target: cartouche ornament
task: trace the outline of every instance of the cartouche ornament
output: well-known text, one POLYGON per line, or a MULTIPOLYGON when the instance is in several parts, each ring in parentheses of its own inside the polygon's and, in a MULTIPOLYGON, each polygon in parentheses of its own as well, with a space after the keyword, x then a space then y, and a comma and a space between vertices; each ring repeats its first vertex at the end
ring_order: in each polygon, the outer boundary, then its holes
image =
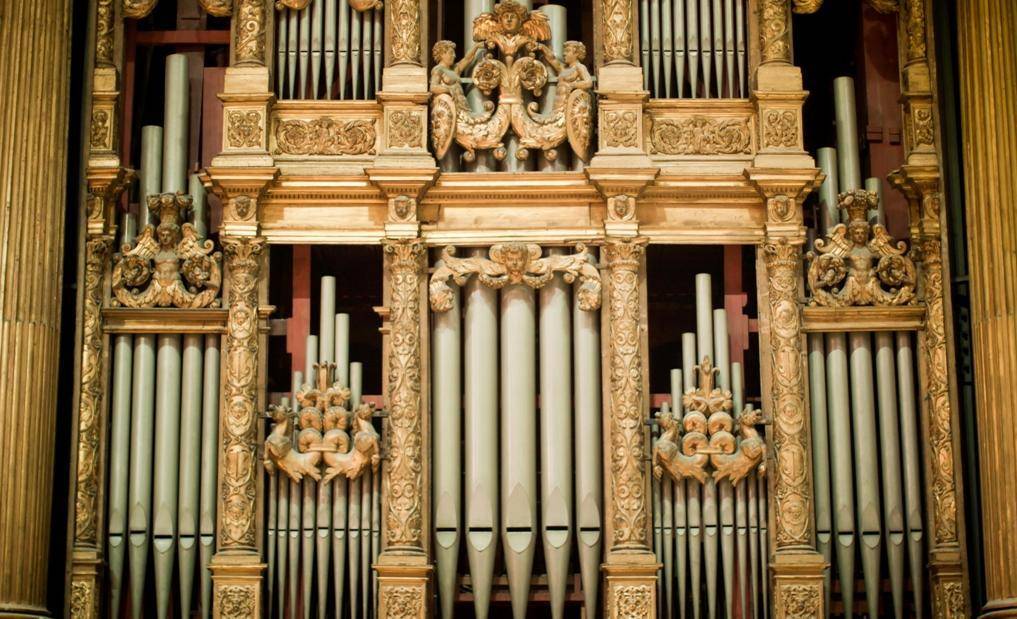
POLYGON ((455 61, 455 44, 445 39, 434 44, 432 54, 435 65, 431 72, 430 89, 433 95, 431 112, 432 140, 436 156, 442 158, 455 140, 464 150, 463 159, 473 162, 477 150, 492 150, 495 158, 501 160, 506 156, 505 135, 510 130, 520 139, 516 159, 525 160, 533 149, 540 149, 550 161, 557 156, 556 148, 567 140, 578 157, 587 161, 592 130, 593 102, 591 92, 593 82, 588 70, 582 63, 586 55, 585 45, 577 41, 565 41, 562 60, 543 42, 550 41, 551 33, 547 17, 539 11, 530 11, 513 0, 506 0, 495 6, 493 11, 481 14, 473 22, 474 45, 459 62, 455 61), (474 66, 472 76, 475 86, 487 96, 498 92, 497 103, 485 102, 483 110, 474 111, 470 108, 461 84, 460 76, 483 48, 491 51, 474 66), (537 101, 525 101, 524 93, 529 92, 539 98, 549 81, 549 68, 557 74, 554 105, 548 113, 539 113, 537 101), (494 57, 494 51, 500 52, 503 61, 494 57))

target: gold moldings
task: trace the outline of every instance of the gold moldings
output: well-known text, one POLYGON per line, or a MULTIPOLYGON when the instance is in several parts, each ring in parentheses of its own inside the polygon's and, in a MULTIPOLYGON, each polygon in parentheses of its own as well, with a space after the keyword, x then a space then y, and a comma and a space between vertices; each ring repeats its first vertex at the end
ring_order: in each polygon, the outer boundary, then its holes
POLYGON ((72 579, 69 606, 71 619, 98 619, 99 615, 99 602, 96 590, 95 583, 92 579, 72 579))
POLYGON ((84 294, 82 312, 82 337, 77 444, 77 459, 75 493, 75 525, 74 540, 76 545, 95 546, 98 542, 97 520, 100 507, 97 502, 102 484, 102 477, 100 449, 102 431, 105 426, 104 403, 105 385, 103 379, 103 335, 101 310, 103 297, 103 282, 113 238, 107 236, 87 240, 83 281, 84 294))
POLYGON ((217 307, 197 309, 107 307, 102 310, 103 331, 108 334, 119 333, 154 333, 158 334, 177 333, 226 333, 228 309, 217 307))
POLYGON ((633 8, 631 0, 604 0, 601 7, 604 60, 606 64, 620 63, 632 64, 633 58, 632 20, 633 8))
POLYGON ((401 64, 420 65, 421 28, 419 0, 389 0, 389 12, 391 37, 390 44, 392 64, 397 65, 401 64))
POLYGON ((145 17, 150 14, 157 4, 158 0, 123 0, 122 12, 124 17, 136 19, 140 19, 145 17))
POLYGON ((265 467, 271 474, 278 470, 297 483, 306 475, 316 480, 328 482, 340 475, 348 479, 357 479, 369 468, 376 472, 380 459, 380 438, 373 425, 374 407, 372 403, 362 403, 353 414, 347 409, 351 391, 334 381, 335 364, 314 364, 315 384, 304 384, 294 397, 300 406, 299 413, 293 413, 288 406, 271 406, 268 415, 275 423, 265 442, 265 467), (323 459, 326 466, 323 476, 319 470, 319 463, 323 459), (300 432, 295 432, 294 419, 299 420, 300 432), (352 443, 349 431, 352 426, 352 443))
POLYGON ((436 268, 430 280, 429 292, 431 308, 436 312, 445 312, 452 308, 453 294, 447 282, 451 279, 457 286, 463 286, 474 274, 484 286, 499 289, 510 284, 524 284, 535 289, 541 288, 551 281, 556 273, 562 273, 564 280, 570 284, 578 279, 580 284, 577 294, 579 307, 586 311, 598 310, 601 304, 601 281, 599 271, 590 261, 590 255, 584 244, 577 244, 575 255, 553 255, 541 257, 542 249, 538 244, 507 243, 493 245, 489 251, 490 259, 477 257, 465 258, 455 257, 455 248, 451 246, 443 248, 441 256, 442 265, 436 268))
POLYGON ((239 66, 265 66, 266 26, 266 0, 239 0, 234 22, 235 34, 234 46, 235 64, 239 66))
POLYGON ((707 479, 706 462, 713 464, 712 477, 718 481, 728 479, 734 485, 755 469, 764 475, 766 446, 755 426, 764 423, 762 411, 746 406, 736 419, 730 415, 733 404, 732 392, 715 386, 715 376, 719 371, 707 355, 695 368, 698 378, 698 386, 685 392, 682 399, 682 406, 686 411, 679 426, 678 413, 658 413, 657 418, 663 431, 653 448, 653 473, 659 479, 665 470, 676 481, 691 477, 703 484, 707 479), (738 440, 733 434, 737 422, 738 440))
POLYGON ((266 244, 262 237, 225 237, 223 243, 230 284, 228 325, 224 345, 224 371, 221 422, 219 550, 255 550, 257 546, 256 510, 258 417, 256 410, 258 387, 258 285, 262 254, 266 244))
POLYGON ((909 61, 921 60, 925 59, 927 50, 926 33, 925 0, 903 0, 905 9, 905 40, 906 56, 909 61))
POLYGON ((903 242, 894 242, 881 224, 869 224, 867 212, 876 208, 879 201, 875 192, 856 190, 841 193, 838 200, 840 208, 848 214, 848 223, 835 225, 825 239, 817 239, 814 244, 815 252, 809 252, 808 285, 812 295, 811 305, 842 307, 862 305, 906 305, 915 301, 916 268, 903 242))
POLYGON ((254 110, 228 110, 227 115, 227 138, 228 146, 233 149, 252 148, 259 148, 262 144, 263 129, 262 112, 254 110))
POLYGON ((861 306, 839 307, 809 306, 803 308, 803 330, 807 332, 861 332, 884 331, 917 331, 925 328, 925 307, 918 305, 906 306, 861 306))
POLYGON ((640 339, 641 308, 639 286, 640 272, 646 244, 646 239, 609 239, 605 245, 610 284, 609 305, 610 342, 609 364, 610 386, 610 487, 612 523, 612 548, 619 549, 627 548, 644 549, 648 547, 647 530, 648 507, 646 494, 647 478, 644 458, 645 450, 643 402, 643 368, 640 339))
POLYGON ((751 154, 751 121, 750 117, 736 118, 719 118, 698 115, 682 118, 659 118, 653 120, 650 135, 651 154, 684 155, 718 155, 751 154))
POLYGON ((531 149, 540 149, 550 160, 556 156, 556 148, 567 140, 575 153, 582 159, 587 159, 592 128, 593 102, 590 92, 594 82, 582 62, 586 54, 585 46, 579 41, 565 41, 562 62, 544 42, 550 40, 550 28, 547 17, 539 11, 530 11, 513 0, 505 0, 495 6, 492 12, 483 13, 474 20, 473 35, 478 45, 470 49, 462 61, 455 63, 455 45, 449 41, 438 41, 431 50, 436 64, 431 73, 430 89, 433 96, 431 123, 433 127, 432 141, 438 158, 443 157, 453 139, 465 149, 464 159, 472 161, 476 150, 493 149, 496 159, 505 157, 504 136, 509 129, 520 139, 516 158, 526 159, 531 149), (483 45, 502 54, 503 61, 488 55, 478 62, 473 71, 473 80, 481 91, 488 95, 498 90, 498 104, 476 113, 470 109, 461 86, 460 75, 483 45), (523 101, 523 91, 529 91, 539 95, 549 84, 549 68, 558 75, 553 109, 547 113, 540 113, 523 101), (537 51, 543 56, 543 62, 537 58, 537 51))
POLYGON ((377 140, 375 119, 355 119, 347 120, 328 117, 321 117, 310 119, 291 119, 278 121, 275 128, 276 150, 279 154, 293 155, 332 156, 374 154, 377 140))
POLYGON ((190 196, 168 193, 149 197, 148 206, 153 215, 159 222, 158 226, 147 225, 132 245, 125 245, 115 259, 112 277, 112 286, 116 304, 128 307, 163 307, 200 308, 216 305, 222 280, 221 253, 214 251, 212 240, 199 238, 193 224, 181 222, 192 204, 190 196))
POLYGON ((772 442, 775 452, 774 491, 776 543, 778 549, 791 546, 809 547, 812 543, 811 494, 809 470, 810 462, 806 413, 803 360, 801 342, 802 322, 798 298, 798 285, 800 280, 801 248, 782 237, 765 243, 762 247, 769 282, 769 300, 771 384, 773 407, 773 431, 772 442))
POLYGON ((420 323, 420 286, 424 277, 425 245, 418 239, 387 240, 384 246, 391 282, 391 344, 388 362, 389 431, 388 435, 389 457, 385 470, 389 495, 386 511, 386 541, 389 549, 402 548, 418 552, 423 550, 423 444, 421 410, 421 346, 420 323))

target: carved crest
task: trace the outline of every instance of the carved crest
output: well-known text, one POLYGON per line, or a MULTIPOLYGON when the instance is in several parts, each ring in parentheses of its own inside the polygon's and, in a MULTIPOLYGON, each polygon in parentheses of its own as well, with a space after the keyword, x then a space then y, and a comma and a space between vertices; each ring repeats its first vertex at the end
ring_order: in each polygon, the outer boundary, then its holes
POLYGON ((270 472, 281 471, 296 482, 306 476, 326 482, 338 476, 356 480, 370 465, 372 471, 377 470, 380 459, 380 437, 373 425, 374 405, 363 403, 352 414, 348 409, 350 390, 333 381, 336 364, 315 364, 315 384, 306 384, 294 395, 300 410, 295 414, 286 406, 271 406, 267 414, 275 423, 265 441, 265 468, 270 472))
POLYGON ((148 197, 148 208, 158 225, 146 225, 132 246, 126 243, 115 258, 112 275, 112 288, 114 295, 114 304, 134 308, 167 307, 190 308, 203 308, 217 305, 222 279, 220 252, 213 252, 215 246, 211 240, 199 238, 194 226, 189 223, 182 223, 191 207, 191 196, 167 193, 148 197))
POLYGON ((734 485, 754 470, 765 474, 765 442, 754 426, 764 423, 762 411, 746 406, 736 418, 732 417, 733 396, 730 391, 715 386, 715 376, 719 370, 712 365, 711 358, 707 356, 695 368, 698 378, 698 387, 686 391, 681 401, 685 414, 673 413, 665 406, 656 417, 662 431, 653 448, 653 472, 659 479, 665 471, 675 481, 690 477, 702 483, 711 475, 717 481, 728 479, 734 485))
POLYGON ((867 211, 876 208, 878 199, 874 192, 856 190, 840 193, 838 200, 840 208, 848 214, 848 223, 834 226, 825 239, 816 239, 814 246, 816 251, 808 253, 807 258, 810 262, 807 275, 813 305, 836 307, 871 305, 891 306, 909 304, 915 300, 916 268, 903 242, 895 242, 881 224, 868 224, 867 211))
POLYGON ((556 272, 561 272, 566 283, 581 282, 577 297, 580 308, 587 311, 595 310, 600 307, 602 286, 599 272, 590 260, 590 256, 584 244, 577 244, 575 255, 552 255, 541 258, 542 250, 538 244, 508 243, 491 246, 488 259, 479 257, 459 258, 455 256, 456 249, 452 245, 444 248, 441 255, 442 264, 436 268, 430 280, 429 293, 431 308, 436 312, 443 312, 452 308, 453 294, 447 282, 451 280, 461 287, 475 274, 481 283, 490 288, 499 289, 509 284, 523 284, 538 289, 550 282, 556 272))
POLYGON ((498 160, 505 158, 504 137, 510 129, 519 139, 518 159, 525 160, 533 149, 541 149, 550 161, 558 155, 554 149, 567 140, 578 157, 584 160, 588 158, 593 115, 592 80, 588 70, 582 63, 586 54, 585 46, 579 41, 565 41, 562 60, 545 43, 551 36, 549 21, 543 13, 529 10, 513 0, 505 0, 473 20, 474 45, 459 62, 455 62, 455 44, 445 40, 436 42, 431 53, 436 66, 432 69, 430 88, 433 95, 431 112, 432 140, 436 155, 442 158, 454 140, 464 148, 464 160, 473 161, 477 150, 491 150, 498 160), (486 95, 497 95, 497 104, 488 102, 482 110, 470 109, 459 78, 482 48, 489 51, 474 67, 472 76, 475 86, 486 95), (539 104, 532 98, 540 96, 550 80, 549 69, 558 74, 553 108, 544 114, 538 111, 539 104))

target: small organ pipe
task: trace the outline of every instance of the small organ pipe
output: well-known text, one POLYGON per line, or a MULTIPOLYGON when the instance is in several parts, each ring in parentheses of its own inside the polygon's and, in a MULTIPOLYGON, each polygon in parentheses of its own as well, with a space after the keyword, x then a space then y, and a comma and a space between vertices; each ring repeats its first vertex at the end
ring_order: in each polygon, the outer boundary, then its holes
MULTIPOLYGON (((752 588, 752 615, 754 619, 758 619, 760 615, 761 588, 758 584, 763 583, 763 589, 766 585, 766 581, 762 579, 760 560, 760 533, 758 509, 758 499, 757 472, 751 472, 745 479, 748 509, 749 556, 752 588)), ((762 561, 766 561, 765 555, 762 561)))
MULTIPOLYGON (((742 479, 734 488, 736 544, 738 576, 739 605, 744 615, 749 606, 749 596, 748 592, 750 588, 748 566, 748 534, 746 480, 742 479)), ((744 406, 744 376, 741 363, 737 362, 730 362, 730 370, 733 411, 739 415, 744 406)), ((717 343, 718 351, 722 345, 717 343)))
POLYGON ((205 346, 203 368, 201 456, 200 493, 199 501, 200 507, 199 521, 201 574, 201 603, 202 617, 207 619, 211 614, 211 605, 212 583, 210 565, 215 548, 217 497, 219 407, 220 349, 220 335, 205 335, 205 346))
POLYGON ((713 55, 712 23, 710 6, 711 0, 699 0, 699 27, 700 59, 702 66, 702 72, 703 98, 711 98, 711 86, 713 55))
POLYGON ((382 49, 384 34, 384 25, 383 8, 378 7, 373 10, 372 20, 373 19, 375 35, 373 45, 374 67, 373 76, 374 92, 375 96, 381 88, 382 60, 382 49))
MULTIPOLYGON (((702 499, 701 486, 696 479, 685 479, 686 494, 689 554, 689 567, 692 598, 693 618, 700 618, 701 602, 701 586, 703 546, 702 513, 702 499)), ((683 365, 682 369, 683 391, 687 391, 695 388, 696 342, 696 333, 682 333, 682 349, 683 365)))
POLYGON ((837 149, 829 147, 818 148, 817 154, 818 164, 825 176, 824 180, 819 189, 819 215, 820 225, 819 234, 827 234, 840 220, 838 201, 838 172, 837 149))
POLYGON ((826 359, 829 435, 839 438, 829 443, 831 468, 833 525, 836 542, 834 546, 845 616, 851 616, 853 605, 855 530, 855 513, 851 439, 852 435, 848 375, 847 339, 844 333, 826 334, 826 359))
POLYGON ((734 12, 734 5, 741 0, 723 0, 723 14, 724 18, 723 29, 724 61, 724 74, 726 78, 727 87, 726 94, 728 98, 733 98, 736 96, 735 83, 735 55, 734 12))
POLYGON ((310 76, 311 18, 311 11, 305 9, 298 12, 299 30, 299 61, 297 81, 297 91, 293 98, 298 99, 302 99, 306 97, 310 76))
POLYGON ((877 200, 877 209, 868 211, 867 217, 870 224, 877 224, 885 225, 885 211, 883 202, 882 187, 881 179, 877 177, 870 177, 865 179, 865 189, 876 194, 877 200))
POLYGON ((311 37, 310 58, 311 86, 311 99, 318 99, 323 58, 323 47, 324 5, 333 3, 329 1, 314 0, 305 10, 310 12, 311 37))
MULTIPOLYGON (((277 617, 282 617, 285 610, 285 587, 287 580, 286 570, 287 566, 287 541, 289 529, 289 489, 290 481, 288 477, 280 474, 276 474, 276 480, 278 485, 276 514, 277 518, 276 536, 275 543, 277 547, 276 552, 276 569, 275 598, 278 610, 277 617)), ((289 405, 287 400, 282 406, 289 405)))
POLYGON ((303 95, 297 91, 297 78, 299 54, 299 28, 300 12, 292 9, 286 9, 286 19, 288 44, 287 51, 287 64, 286 68, 288 97, 292 99, 298 99, 303 95))
POLYGON ((371 537, 372 497, 371 493, 372 485, 372 473, 368 467, 361 476, 361 546, 360 550, 361 562, 361 589, 360 593, 361 599, 361 617, 368 618, 368 607, 370 600, 369 596, 371 581, 370 576, 372 571, 371 556, 371 537))
MULTIPOLYGON (((708 608, 708 616, 712 619, 716 614, 718 552, 719 498, 717 484, 711 475, 702 487, 703 556, 705 561, 708 608)), ((707 357, 713 358, 713 328, 711 312, 711 275, 702 273, 696 275, 696 361, 700 362, 707 357)), ((708 14, 709 6, 705 0, 703 7, 708 14)), ((709 31, 708 24, 704 31, 709 31)))
MULTIPOLYGON (((345 590, 347 542, 348 481, 340 476, 332 481, 332 502, 330 508, 331 526, 332 584, 335 608, 334 617, 341 617, 341 608, 345 590)), ((333 334, 333 359, 336 364, 335 381, 342 387, 350 387, 349 335, 350 329, 349 313, 332 314, 333 334)), ((352 402, 347 406, 352 410, 352 402)), ((333 304, 331 311, 335 312, 333 304)))
MULTIPOLYGON (((711 278, 709 274, 701 273, 696 275, 695 283, 696 297, 696 332, 695 365, 699 364, 706 357, 710 357, 715 363, 713 344, 713 326, 711 302, 711 278)), ((695 388, 694 378, 692 388, 695 388)))
POLYGON ((110 580, 111 608, 118 616, 122 592, 124 563, 128 529, 127 525, 131 411, 131 389, 133 358, 133 336, 129 334, 117 334, 114 339, 113 354, 113 381, 111 411, 109 511, 108 538, 108 557, 110 580))
POLYGON ((163 127, 150 125, 142 127, 141 146, 141 163, 139 171, 139 190, 138 227, 140 231, 150 223, 151 215, 147 207, 147 196, 160 194, 162 190, 162 157, 163 127))
POLYGON ((672 15, 672 8, 674 0, 660 0, 662 33, 661 49, 662 55, 663 92, 657 91, 656 95, 670 98, 672 65, 673 58, 674 38, 672 15))
POLYGON ((365 100, 371 96, 372 77, 373 71, 372 65, 373 61, 373 39, 374 35, 373 28, 373 14, 369 12, 362 13, 362 23, 363 33, 362 37, 363 57, 363 79, 364 83, 363 90, 365 100))
POLYGON ((166 57, 165 76, 164 130, 163 139, 162 180, 162 192, 167 193, 183 192, 187 189, 188 150, 187 146, 189 127, 188 121, 189 95, 188 57, 184 54, 172 54, 166 57))
MULTIPOLYGON (((699 25, 698 4, 698 0, 689 0, 685 3, 686 13, 688 56, 688 68, 689 70, 691 98, 698 98, 698 86, 700 46, 701 43, 699 25)), ((703 94, 708 97, 708 93, 703 94)))
POLYGON ((267 541, 268 551, 266 584, 267 590, 267 602, 270 614, 274 603, 275 587, 275 577, 277 569, 276 544, 278 529, 277 523, 278 505, 278 488, 280 475, 276 472, 272 472, 265 483, 268 488, 269 497, 267 503, 268 514, 267 533, 267 541))
POLYGON ((276 26, 276 65, 275 69, 276 83, 276 91, 279 98, 286 98, 286 61, 288 48, 287 21, 286 17, 289 9, 283 8, 277 13, 276 26))
MULTIPOLYGON (((325 616, 327 605, 329 564, 329 554, 333 535, 331 506, 333 502, 333 492, 332 483, 319 483, 317 485, 316 537, 315 546, 316 573, 318 600, 318 616, 325 616)), ((323 276, 320 281, 319 315, 318 358, 322 364, 335 363, 337 346, 335 312, 336 288, 336 278, 332 276, 323 276)), ((321 11, 320 6, 314 18, 318 19, 321 11)), ((315 35, 320 31, 316 27, 315 35)))
POLYGON ((578 289, 573 289, 573 358, 575 382, 574 386, 576 487, 576 521, 580 568, 587 618, 596 615, 602 543, 602 507, 603 499, 601 397, 600 317, 598 311, 586 311, 580 308, 576 296, 578 289))
POLYGON ((759 521, 759 542, 761 562, 759 583, 762 594, 761 614, 765 617, 769 616, 769 605, 768 550, 769 539, 768 532, 768 524, 766 482, 765 477, 752 473, 756 478, 759 521))
POLYGON ((202 392, 203 378, 204 337, 200 334, 188 334, 183 337, 182 387, 180 411, 180 432, 178 506, 179 546, 178 577, 181 613, 189 613, 196 565, 198 559, 201 457, 201 439, 203 408, 202 392))
POLYGON ((199 238, 206 238, 208 235, 208 216, 206 196, 206 191, 202 183, 198 174, 191 174, 188 178, 188 193, 192 199, 192 222, 195 228, 196 233, 199 238))
POLYGON ((650 38, 649 0, 640 0, 639 6, 640 24, 640 47, 643 71, 644 90, 650 91, 651 84, 650 38))
POLYGON ((177 524, 180 423, 181 351, 180 336, 163 334, 157 337, 155 433, 153 492, 153 541, 157 616, 161 619, 167 617, 172 583, 172 571, 176 546, 177 524))
MULTIPOLYGON (((484 619, 488 615, 497 544, 495 534, 499 527, 498 498, 499 461, 498 452, 498 328, 497 292, 481 284, 477 278, 471 278, 464 286, 465 323, 464 327, 465 429, 466 539, 469 570, 474 591, 474 612, 478 618, 484 619)), ((483 257, 485 252, 479 248, 472 251, 472 257, 483 257)))
MULTIPOLYGON (((664 558, 662 528, 663 528, 662 515, 662 480, 653 475, 651 479, 652 523, 653 546, 655 561, 663 566, 666 575, 669 567, 664 558)), ((666 578, 656 578, 658 615, 663 616, 668 608, 664 590, 666 578)), ((651 431, 651 438, 654 448, 659 437, 659 428, 655 425, 651 431)), ((662 407, 661 411, 666 410, 662 407)))
POLYGON ((901 481, 901 459, 898 420, 894 335, 889 332, 877 332, 875 336, 877 389, 879 425, 880 457, 882 472, 883 515, 886 532, 888 567, 895 617, 904 617, 905 528, 904 519, 903 488, 901 481))
MULTIPOLYGON (((312 587, 314 567, 315 533, 317 521, 317 482, 308 476, 305 476, 302 481, 300 532, 301 530, 301 601, 304 619, 310 616, 312 587)), ((306 342, 305 371, 304 376, 305 384, 315 385, 316 375, 314 367, 318 362, 318 337, 314 335, 308 335, 306 342)))
MULTIPOLYGON (((300 556, 302 532, 301 528, 302 486, 301 482, 291 480, 289 491, 289 536, 288 591, 290 612, 288 616, 295 616, 298 605, 298 587, 300 580, 299 570, 301 565, 300 556)), ((299 404, 296 399, 295 395, 303 385, 303 373, 298 371, 293 374, 292 392, 294 396, 292 404, 294 414, 299 414, 299 404)))
MULTIPOLYGON (((442 618, 450 619, 453 615, 460 537, 460 480, 462 475, 460 428, 461 397, 460 372, 460 297, 458 289, 453 288, 453 305, 448 311, 433 313, 432 344, 433 457, 432 464, 435 540, 435 558, 439 604, 442 618)), ((436 266, 440 267, 443 263, 439 260, 436 266)))
POLYGON ((362 42, 361 35, 363 19, 363 14, 359 11, 353 9, 350 13, 350 53, 351 75, 352 85, 351 98, 358 100, 361 84, 362 42))
MULTIPOLYGON (((832 566, 832 536, 833 530, 830 497, 830 453, 825 361, 826 353, 822 334, 808 334, 808 347, 809 387, 811 399, 811 419, 813 462, 813 472, 817 549, 829 566, 832 566)), ((832 567, 827 567, 824 572, 826 607, 830 608, 832 567)))
POLYGON ((513 284, 502 289, 501 294, 501 437, 501 458, 504 465, 501 481, 501 502, 504 508, 502 526, 505 561, 514 619, 526 618, 535 543, 537 474, 536 468, 535 385, 535 301, 533 289, 521 284, 513 284))
POLYGON ((851 77, 839 77, 834 79, 834 98, 836 125, 837 147, 839 162, 839 191, 850 191, 861 188, 861 173, 856 115, 854 81, 851 77))
POLYGON ((370 567, 373 596, 373 607, 372 616, 376 616, 378 600, 378 581, 377 574, 373 567, 377 563, 381 550, 381 479, 382 475, 380 467, 376 472, 372 472, 371 497, 372 508, 371 515, 371 555, 370 567))
MULTIPOLYGON (((664 598, 666 611, 665 616, 672 617, 673 601, 674 542, 673 529, 674 525, 673 514, 673 484, 671 478, 662 475, 661 484, 662 522, 662 542, 664 573, 664 586, 665 594, 664 598)), ((665 406, 670 409, 665 402, 662 408, 663 412, 665 406)))
POLYGON ((339 12, 338 47, 338 99, 345 99, 346 84, 350 60, 349 48, 350 38, 350 13, 354 11, 350 8, 348 0, 338 0, 339 12))
MULTIPOLYGON (((567 23, 565 6, 553 4, 546 4, 537 10, 547 16, 551 34, 548 44, 558 59, 563 58, 564 43, 567 37, 566 27, 567 23)), ((548 160, 543 150, 537 153, 540 170, 545 171, 555 171, 564 170, 569 159, 569 148, 558 147, 552 150, 557 154, 553 160, 548 160)), ((551 77, 551 82, 545 88, 540 100, 542 114, 552 114, 557 93, 554 82, 557 82, 558 76, 551 77)))
POLYGON ((151 520, 152 480, 152 453, 153 449, 155 368, 156 360, 154 335, 143 334, 135 336, 131 413, 130 465, 128 522, 129 530, 129 556, 132 617, 137 619, 141 616, 151 520))
MULTIPOLYGON (((649 0, 650 42, 650 48, 652 75, 652 92, 659 94, 662 90, 660 84, 660 74, 662 54, 661 45, 660 0, 649 0)), ((666 2, 669 0, 662 0, 666 2)))
POLYGON ((739 97, 745 97, 747 88, 746 84, 748 71, 746 54, 745 11, 745 3, 741 0, 734 0, 735 26, 735 41, 737 60, 736 65, 738 76, 738 93, 739 97))
POLYGON ((855 441, 856 490, 858 514, 858 526, 861 536, 861 557, 869 616, 876 617, 878 609, 879 583, 879 569, 881 549, 881 512, 880 508, 878 459, 872 456, 877 453, 874 397, 872 367, 871 339, 869 333, 849 333, 849 341, 852 427, 855 441))
POLYGON ((923 617, 925 575, 924 571, 923 540, 920 449, 918 441, 921 434, 916 408, 916 397, 911 334, 899 331, 896 335, 897 367, 901 441, 903 456, 903 479, 907 536, 907 546, 916 616, 923 617))
MULTIPOLYGON (((682 99, 685 77, 685 68, 687 52, 686 47, 686 43, 685 4, 685 0, 673 0, 673 7, 672 11, 673 17, 674 48, 676 76, 676 91, 675 96, 682 99)), ((680 405, 673 402, 672 405, 675 410, 678 410, 680 405)), ((681 611, 684 612, 684 606, 681 611)))
MULTIPOLYGON (((725 479, 717 484, 720 513, 720 538, 725 594, 725 607, 727 616, 731 617, 733 612, 735 535, 735 518, 734 489, 730 481, 725 479)), ((731 390, 731 374, 726 311, 722 309, 714 309, 713 316, 714 350, 716 357, 716 366, 719 370, 717 384, 722 389, 731 390)), ((731 415, 736 416, 741 412, 736 409, 731 415)))
POLYGON ((335 82, 335 66, 338 40, 338 0, 331 0, 325 3, 324 26, 324 51, 325 99, 331 99, 333 95, 333 86, 335 82))
POLYGON ((724 42, 722 6, 722 0, 712 0, 712 51, 716 89, 716 97, 719 98, 723 97, 723 82, 724 42))
MULTIPOLYGON (((678 616, 684 619, 686 606, 686 586, 688 567, 688 527, 686 497, 686 483, 682 481, 677 481, 672 484, 673 500, 673 515, 675 550, 675 572, 678 606, 679 611, 678 616)), ((681 410, 681 396, 683 388, 682 369, 671 369, 670 374, 670 389, 671 405, 677 415, 681 410)))
MULTIPOLYGON (((361 575, 361 532, 362 478, 357 478, 348 482, 348 510, 349 522, 348 549, 349 565, 348 563, 350 613, 351 617, 355 617, 357 613, 361 575)), ((350 362, 350 375, 351 405, 354 411, 360 405, 362 396, 362 364, 358 362, 350 362)))

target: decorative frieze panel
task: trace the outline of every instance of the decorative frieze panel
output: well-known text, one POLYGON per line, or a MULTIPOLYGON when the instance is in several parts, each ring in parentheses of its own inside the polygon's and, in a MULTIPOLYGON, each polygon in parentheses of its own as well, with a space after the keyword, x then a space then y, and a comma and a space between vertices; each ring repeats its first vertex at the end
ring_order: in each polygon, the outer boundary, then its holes
POLYGON ((686 101, 674 102, 669 100, 665 106, 652 101, 647 104, 645 123, 647 150, 655 159, 660 157, 691 158, 715 157, 746 159, 755 153, 757 146, 754 112, 750 104, 742 101, 732 102, 719 100, 708 103, 686 101))
POLYGON ((280 161, 303 159, 374 156, 380 149, 380 131, 381 109, 373 102, 330 105, 326 114, 316 102, 288 102, 275 105, 272 112, 269 148, 272 155, 280 161))

